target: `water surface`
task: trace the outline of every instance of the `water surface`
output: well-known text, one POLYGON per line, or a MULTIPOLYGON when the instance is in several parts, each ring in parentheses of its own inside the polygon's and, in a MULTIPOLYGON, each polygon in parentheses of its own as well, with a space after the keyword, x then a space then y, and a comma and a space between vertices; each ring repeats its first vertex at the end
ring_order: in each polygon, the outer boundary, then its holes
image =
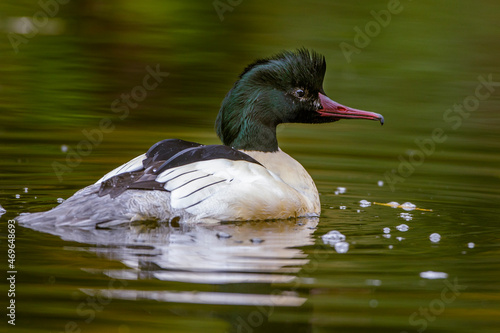
POLYGON ((3 253, 7 256, 8 221, 20 213, 47 210, 117 166, 146 151, 154 143, 167 137, 213 144, 219 143, 212 127, 221 101, 246 63, 282 50, 306 46, 326 55, 328 66, 324 89, 331 98, 346 105, 383 113, 387 123, 382 127, 370 121, 346 121, 324 125, 282 125, 277 129, 281 148, 301 162, 313 176, 321 194, 322 214, 316 219, 186 226, 147 223, 105 230, 54 229, 32 230, 16 225, 16 330, 24 332, 83 331, 92 332, 274 332, 278 329, 296 332, 496 332, 500 326, 499 176, 499 121, 500 97, 498 2, 442 1, 401 1, 400 10, 363 45, 356 45, 356 26, 363 31, 375 19, 372 13, 388 10, 387 1, 349 3, 282 1, 242 1, 220 17, 210 1, 175 2, 151 1, 75 1, 61 6, 39 33, 23 34, 18 25, 22 17, 32 17, 41 7, 31 0, 1 3, 0 76, 0 204, 8 211, 0 217, 3 253), (323 242, 322 236, 335 229, 343 234, 348 247, 323 242), (139 96, 145 77, 152 71, 161 72, 154 88, 139 96), (381 205, 391 202, 415 204, 418 209, 408 210, 381 205), (339 45, 344 42, 360 49, 347 58, 339 45), (13 31, 27 40, 14 48, 9 39, 13 31), (430 235, 439 234, 439 241, 431 241, 430 235))

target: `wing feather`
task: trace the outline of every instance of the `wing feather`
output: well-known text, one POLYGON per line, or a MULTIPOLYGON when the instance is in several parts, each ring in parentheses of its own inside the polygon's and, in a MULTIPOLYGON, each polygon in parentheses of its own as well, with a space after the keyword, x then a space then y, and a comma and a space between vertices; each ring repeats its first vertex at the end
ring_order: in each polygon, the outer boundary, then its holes
MULTIPOLYGON (((210 187, 222 182, 227 181, 227 177, 221 176, 213 178, 214 170, 208 172, 197 164, 201 162, 224 161, 225 165, 235 161, 242 161, 246 163, 260 165, 256 160, 244 153, 227 146, 219 145, 211 145, 205 146, 197 143, 174 139, 169 139, 157 143, 150 148, 146 154, 137 157, 107 174, 96 183, 101 183, 99 196, 109 195, 114 199, 129 189, 174 191, 178 188, 181 194, 191 188, 193 193, 199 187, 208 186, 210 187)), ((188 206, 194 203, 189 201, 188 206)), ((221 163, 216 163, 219 167, 221 163)))
POLYGON ((143 162, 147 157, 146 154, 143 154, 118 167, 105 175, 95 183, 101 183, 113 177, 121 174, 126 173, 137 171, 144 169, 143 162))

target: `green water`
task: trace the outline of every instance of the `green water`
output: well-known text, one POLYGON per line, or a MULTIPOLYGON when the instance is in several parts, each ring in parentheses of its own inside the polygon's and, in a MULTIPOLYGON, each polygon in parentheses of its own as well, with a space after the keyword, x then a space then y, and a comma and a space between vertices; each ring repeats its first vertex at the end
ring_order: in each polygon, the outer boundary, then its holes
POLYGON ((3 269, 8 278, 8 222, 20 213, 47 210, 117 166, 146 151, 155 141, 174 137, 211 144, 219 143, 212 127, 221 101, 246 63, 281 50, 305 46, 326 55, 328 66, 324 87, 329 97, 348 106, 383 113, 387 123, 382 127, 370 121, 345 121, 324 125, 285 125, 278 128, 280 147, 301 162, 312 175, 321 194, 322 212, 320 219, 191 226, 137 225, 111 230, 50 229, 36 231, 15 225, 15 297, 8 296, 9 283, 2 284, 2 325, 11 331, 32 332, 274 332, 280 329, 289 332, 497 332, 500 326, 500 218, 500 142, 499 3, 495 1, 370 1, 220 1, 229 5, 219 17, 212 1, 74 1, 46 8, 55 16, 35 30, 23 31, 22 17, 32 18, 41 8, 37 1, 5 1, 0 3, 0 205, 8 211, 0 217, 3 269), (321 236, 335 229, 346 236, 347 252, 325 243, 321 236), (421 209, 408 211, 376 203, 411 202, 421 209), (8 324, 6 305, 15 298, 15 327, 8 324), (144 79, 152 71, 162 72, 156 79, 144 79), (438 242, 429 240, 432 233, 441 235, 438 242), (371 206, 361 207, 360 200, 371 201, 371 206), (220 232, 232 235, 231 239, 216 236, 220 232), (356 36, 359 30, 370 35, 356 36))

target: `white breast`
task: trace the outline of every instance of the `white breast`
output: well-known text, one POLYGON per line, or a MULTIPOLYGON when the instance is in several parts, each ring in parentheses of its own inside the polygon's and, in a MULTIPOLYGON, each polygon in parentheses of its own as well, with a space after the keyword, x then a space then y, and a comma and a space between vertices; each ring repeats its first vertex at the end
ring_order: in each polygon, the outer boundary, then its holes
POLYGON ((268 169, 278 176, 283 182, 295 190, 303 196, 308 205, 309 209, 319 215, 321 209, 320 204, 319 195, 315 183, 309 174, 301 164, 280 149, 276 152, 245 151, 244 152, 258 161, 268 169))

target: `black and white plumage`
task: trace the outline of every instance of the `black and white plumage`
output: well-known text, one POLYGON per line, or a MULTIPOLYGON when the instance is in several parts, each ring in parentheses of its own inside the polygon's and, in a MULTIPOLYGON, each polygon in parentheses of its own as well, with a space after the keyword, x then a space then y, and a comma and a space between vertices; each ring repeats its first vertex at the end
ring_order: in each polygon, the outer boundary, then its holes
POLYGON ((60 205, 48 212, 20 215, 19 222, 28 225, 52 223, 57 226, 102 227, 139 220, 149 220, 189 222, 209 222, 278 219, 297 217, 318 216, 320 212, 319 195, 313 180, 301 164, 282 151, 277 145, 276 126, 284 122, 321 123, 353 118, 378 120, 383 124, 383 117, 376 113, 348 108, 329 99, 323 91, 322 84, 326 67, 324 57, 303 49, 296 52, 285 52, 270 58, 259 60, 247 67, 224 100, 217 118, 217 132, 224 145, 207 145, 175 139, 161 141, 152 146, 148 152, 113 170, 94 184, 79 191, 60 205))
POLYGON ((19 216, 20 223, 26 221, 30 224, 43 223, 54 223, 60 226, 92 226, 105 227, 132 221, 154 219, 164 221, 178 220, 182 222, 217 222, 222 221, 280 219, 303 216, 317 216, 320 211, 318 194, 314 183, 304 168, 288 155, 281 151, 269 153, 252 151, 246 153, 223 145, 206 146, 181 140, 165 140, 156 144, 145 154, 138 157, 110 172, 94 184, 83 189, 51 211, 19 216))

